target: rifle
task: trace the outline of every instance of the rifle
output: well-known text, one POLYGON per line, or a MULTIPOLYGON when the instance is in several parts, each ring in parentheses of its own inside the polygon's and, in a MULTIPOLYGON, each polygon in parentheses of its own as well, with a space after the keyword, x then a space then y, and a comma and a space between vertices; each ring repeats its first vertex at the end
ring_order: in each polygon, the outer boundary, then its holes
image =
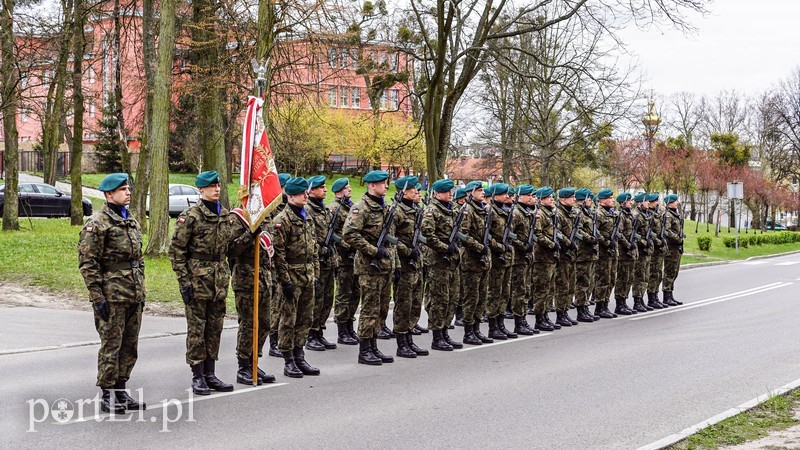
MULTIPOLYGON (((419 243, 427 244, 427 239, 421 235, 421 224, 424 214, 424 210, 415 206, 415 208, 417 215, 415 219, 413 237, 412 236, 411 247, 412 249, 416 249, 419 243)), ((418 257, 409 260, 409 264, 413 269, 417 270, 417 263, 418 257)))
POLYGON ((619 235, 619 226, 621 219, 621 213, 613 213, 613 209, 611 214, 615 214, 615 218, 610 237, 611 245, 607 248, 607 252, 611 257, 615 256, 614 251, 617 247, 619 235))
POLYGON ((560 245, 558 241, 558 217, 557 210, 554 209, 553 214, 553 237, 554 245, 553 256, 556 262, 556 267, 558 267, 560 263, 560 245))
MULTIPOLYGON (((473 193, 476 188, 473 188, 468 195, 467 199, 464 203, 459 209, 459 211, 454 222, 454 224, 448 239, 448 248, 454 243, 457 238, 463 241, 466 239, 466 235, 465 235, 459 231, 460 226, 463 221, 467 206, 472 197, 473 193)), ((449 256, 445 256, 445 260, 449 262, 450 260, 449 256)))
MULTIPOLYGON (((396 238, 389 235, 389 231, 393 221, 393 219, 396 209, 400 202, 408 186, 408 182, 406 182, 402 191, 395 194, 394 202, 389 211, 384 219, 380 233, 375 247, 379 250, 383 247, 385 242, 390 242, 391 244, 393 239, 396 244, 396 238)), ((370 266, 378 271, 382 271, 379 261, 378 254, 377 252, 375 256, 370 264, 370 266)))
POLYGON ((599 235, 597 225, 597 210, 598 206, 594 206, 592 214, 592 223, 593 221, 592 229, 592 236, 595 242, 593 245, 593 250, 596 254, 599 248, 599 235))
MULTIPOLYGON (((680 235, 681 239, 685 239, 686 236, 684 232, 684 217, 681 204, 679 202, 678 207, 678 212, 680 219, 680 235)), ((682 241, 679 247, 681 253, 683 253, 683 243, 682 241)))
POLYGON ((571 243, 571 248, 577 252, 577 245, 576 240, 582 240, 577 233, 579 224, 580 223, 581 215, 580 211, 578 211, 573 222, 572 230, 569 238, 571 243))
MULTIPOLYGON (((529 229, 528 236, 526 242, 526 248, 532 248, 532 244, 538 241, 538 239, 535 235, 535 227, 536 221, 538 217, 538 204, 533 211, 533 218, 531 219, 531 223, 529 229)), ((531 258, 528 252, 525 257, 528 262, 530 262, 531 258)))
POLYGON ((666 233, 666 224, 667 214, 669 214, 668 208, 667 207, 662 216, 660 238, 662 241, 666 252, 669 252, 669 247, 668 240, 667 242, 665 231, 666 233))
POLYGON ((627 252, 628 256, 632 257, 633 251, 636 247, 636 239, 637 233, 636 233, 638 226, 639 219, 638 214, 634 219, 630 237, 628 238, 629 246, 627 252))
POLYGON ((648 224, 646 232, 646 243, 647 249, 645 249, 649 252, 650 247, 652 244, 652 238, 651 238, 653 223, 654 225, 655 214, 656 213, 652 212, 648 220, 648 224))
MULTIPOLYGON (((517 235, 511 232, 512 221, 513 217, 513 213, 516 206, 516 202, 512 202, 512 204, 508 212, 508 213, 501 240, 501 243, 507 248, 506 253, 510 247, 508 243, 509 238, 513 239, 517 239, 517 235)), ((505 253, 500 255, 498 259, 503 262, 506 262, 505 253)))
POLYGON ((341 237, 335 235, 335 228, 337 223, 340 210, 343 205, 339 201, 337 206, 334 210, 332 216, 325 238, 323 246, 329 250, 325 259, 328 260, 334 252, 333 244, 334 242, 339 243, 341 242, 341 237))
MULTIPOLYGON (((491 238, 490 230, 493 217, 493 209, 492 204, 494 200, 494 193, 492 193, 488 206, 488 210, 486 215, 483 239, 482 242, 484 248, 488 248, 491 238)), ((486 264, 486 256, 487 255, 483 254, 480 259, 482 263, 486 264)))

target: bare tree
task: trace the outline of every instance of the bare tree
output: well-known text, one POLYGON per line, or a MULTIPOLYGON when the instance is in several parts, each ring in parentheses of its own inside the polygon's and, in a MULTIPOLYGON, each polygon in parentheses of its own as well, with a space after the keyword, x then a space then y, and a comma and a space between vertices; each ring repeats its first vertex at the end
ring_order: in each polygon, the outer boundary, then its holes
POLYGON ((4 193, 3 230, 18 230, 18 137, 16 124, 17 110, 17 104, 19 96, 19 74, 16 65, 14 18, 15 0, 2 0, 2 11, 0 11, 0 66, 2 86, 2 98, 3 128, 5 145, 4 154, 5 188, 4 193))
POLYGON ((70 160, 70 174, 71 194, 72 198, 70 219, 71 225, 81 225, 83 221, 82 196, 82 164, 84 127, 83 118, 84 114, 83 75, 83 61, 86 47, 84 26, 86 22, 86 15, 87 7, 83 0, 74 0, 73 9, 72 57, 73 61, 72 80, 73 124, 70 160))
POLYGON ((674 114, 667 114, 667 125, 682 135, 687 146, 692 147, 694 144, 695 133, 701 125, 706 114, 707 102, 704 96, 698 96, 694 93, 684 91, 675 94, 669 99, 670 112, 674 114))

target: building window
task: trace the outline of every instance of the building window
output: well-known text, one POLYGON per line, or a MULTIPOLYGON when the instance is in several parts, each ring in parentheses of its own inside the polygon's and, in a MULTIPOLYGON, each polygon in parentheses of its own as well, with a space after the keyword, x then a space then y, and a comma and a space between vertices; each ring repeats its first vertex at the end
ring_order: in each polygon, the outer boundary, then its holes
POLYGON ((20 118, 22 123, 26 123, 27 121, 27 111, 24 109, 20 109, 19 114, 20 114, 20 118))
POLYGON ((391 53, 389 56, 389 62, 391 70, 395 72, 399 69, 398 68, 399 53, 395 52, 396 53, 391 53))
POLYGON ((381 52, 380 55, 380 66, 388 65, 388 54, 384 52, 381 52))
POLYGON ((334 86, 330 86, 328 89, 328 98, 329 106, 334 107, 338 106, 337 105, 337 88, 334 86))
POLYGON ((387 107, 387 93, 385 89, 384 89, 381 95, 380 100, 380 104, 379 108, 384 111, 387 107))
POLYGON ((358 69, 359 61, 359 54, 357 49, 351 49, 350 52, 351 65, 351 69, 356 70, 358 69))
POLYGON ((339 106, 344 108, 348 107, 349 101, 349 94, 350 89, 351 88, 342 86, 341 88, 340 86, 340 102, 339 106))
POLYGON ((337 49, 333 47, 329 47, 328 50, 328 66, 331 68, 336 68, 337 66, 337 49))
POLYGON ((389 108, 393 110, 397 110, 399 106, 399 90, 395 89, 391 89, 393 90, 389 90, 389 108))
POLYGON ((360 89, 361 88, 355 87, 351 89, 351 103, 353 108, 360 108, 361 106, 360 89))
POLYGON ((89 97, 88 102, 88 109, 90 119, 95 117, 95 106, 94 99, 89 97))
POLYGON ((349 52, 345 49, 343 48, 339 50, 339 58, 340 56, 339 67, 343 69, 344 69, 348 67, 348 60, 349 52))

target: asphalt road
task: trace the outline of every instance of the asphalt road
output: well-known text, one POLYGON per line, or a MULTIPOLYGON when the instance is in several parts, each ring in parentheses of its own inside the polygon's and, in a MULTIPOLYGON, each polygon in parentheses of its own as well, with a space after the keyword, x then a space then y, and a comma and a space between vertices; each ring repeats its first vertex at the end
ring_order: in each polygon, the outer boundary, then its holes
MULTIPOLYGON (((96 339, 88 312, 0 307, 0 448, 109 447, 273 448, 304 447, 343 448, 639 448, 800 378, 800 329, 797 325, 800 279, 800 253, 783 257, 683 271, 677 283, 676 295, 686 306, 579 326, 533 337, 408 360, 397 358, 395 363, 375 368, 356 364, 357 348, 341 346, 335 351, 307 352, 307 359, 322 370, 322 375, 299 380, 284 378, 278 358, 261 359, 268 373, 278 374, 278 384, 252 388, 238 385, 233 394, 188 399, 190 372, 184 361, 184 319, 145 317, 140 358, 128 387, 143 389, 149 410, 122 423, 109 422, 106 415, 95 416, 94 405, 80 407, 77 401, 95 397, 96 339), (57 422, 72 414, 66 424, 57 422)), ((226 381, 233 381, 235 372, 235 329, 229 328, 223 334, 223 355, 216 372, 226 381)), ((378 341, 384 351, 395 350, 394 342, 378 341)), ((430 333, 415 341, 429 347, 430 333)))

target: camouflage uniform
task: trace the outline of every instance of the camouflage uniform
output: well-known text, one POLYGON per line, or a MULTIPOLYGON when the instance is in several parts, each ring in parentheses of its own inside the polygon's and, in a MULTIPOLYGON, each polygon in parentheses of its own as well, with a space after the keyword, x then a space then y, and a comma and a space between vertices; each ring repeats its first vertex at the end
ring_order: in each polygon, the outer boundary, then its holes
POLYGON ((556 244, 553 239, 554 235, 553 219, 555 212, 553 207, 541 206, 536 211, 537 218, 534 229, 537 240, 534 252, 534 270, 532 278, 532 286, 534 301, 534 312, 537 316, 544 315, 555 294, 555 275, 560 256, 555 252, 556 244))
POLYGON ((414 315, 412 311, 415 305, 414 299, 419 296, 417 291, 421 274, 422 262, 421 256, 413 262, 410 258, 413 248, 412 243, 417 215, 424 213, 407 200, 403 200, 398 206, 395 212, 394 219, 396 238, 398 239, 397 252, 402 273, 398 282, 393 284, 393 297, 394 301, 393 320, 393 332, 400 334, 405 334, 411 331, 414 315))
POLYGON ((683 231, 681 227, 681 218, 677 210, 667 208, 666 213, 665 231, 666 245, 664 259, 664 269, 663 284, 662 288, 665 294, 671 296, 674 288, 674 282, 677 277, 679 272, 681 256, 683 253, 683 231))
POLYGON ((555 296, 556 304, 556 310, 561 313, 565 313, 569 310, 575 294, 575 263, 577 256, 576 250, 572 246, 572 241, 568 238, 571 236, 576 217, 578 213, 575 207, 570 208, 558 202, 557 207, 559 235, 561 250, 561 260, 556 272, 555 283, 557 287, 555 296))
POLYGON ((131 215, 124 219, 107 204, 88 220, 80 233, 78 249, 79 268, 89 292, 90 299, 93 303, 106 300, 109 306, 109 321, 103 321, 95 310, 94 317, 95 326, 101 341, 98 357, 97 387, 112 388, 119 381, 124 382, 128 380, 138 356, 138 339, 145 296, 144 277, 144 259, 142 253, 142 232, 139 224, 131 215))
POLYGON ((307 337, 313 318, 315 280, 320 273, 317 245, 314 226, 306 209, 298 209, 298 213, 293 205, 287 205, 273 220, 272 224, 274 229, 273 243, 275 251, 273 259, 276 277, 281 286, 291 282, 294 286, 294 294, 290 299, 284 291, 278 306, 280 316, 278 326, 278 347, 281 352, 288 352, 305 345, 307 337))
POLYGON ((643 299, 649 279, 650 257, 653 247, 653 243, 647 241, 647 237, 651 216, 649 210, 643 209, 640 204, 635 210, 634 214, 639 217, 638 228, 636 232, 640 237, 637 241, 637 245, 639 250, 639 257, 635 265, 632 290, 634 299, 643 299))
POLYGON ((219 214, 210 210, 202 200, 185 211, 178 217, 169 251, 169 257, 181 288, 191 286, 193 291, 192 299, 185 305, 187 323, 187 341, 186 361, 192 367, 209 359, 214 361, 218 359, 220 340, 226 309, 226 300, 230 277, 230 268, 225 260, 234 236, 233 227, 239 219, 220 206, 219 214))
POLYGON ((635 243, 632 247, 629 240, 633 232, 634 218, 632 210, 623 208, 618 212, 621 216, 618 230, 620 234, 618 241, 618 256, 617 271, 614 289, 614 294, 617 301, 625 301, 631 289, 635 264, 638 258, 638 250, 635 243))
POLYGON ((482 242, 484 234, 487 210, 483 205, 471 199, 468 203, 466 213, 460 229, 463 234, 467 236, 464 246, 465 251, 462 260, 461 268, 462 272, 462 295, 464 299, 463 312, 464 316, 463 320, 465 325, 480 324, 482 315, 486 309, 491 262, 491 257, 487 249, 485 257, 482 253, 484 251, 482 242))
MULTIPOLYGON (((393 270, 399 263, 396 259, 396 252, 394 246, 384 241, 388 256, 378 261, 380 270, 374 268, 370 265, 378 250, 376 246, 386 216, 389 208, 382 200, 377 200, 366 193, 351 209, 344 225, 343 236, 344 241, 357 251, 354 263, 354 272, 358 279, 362 295, 360 316, 358 326, 358 338, 363 339, 377 338, 382 323, 380 319, 380 309, 384 303, 388 305, 391 295, 390 287, 393 270)), ((389 234, 394 235, 394 224, 390 224, 389 234)))
POLYGON ((595 266, 598 259, 598 251, 597 240, 594 236, 594 230, 595 226, 594 213, 588 208, 584 206, 577 206, 578 212, 581 218, 579 222, 579 229, 578 234, 583 238, 576 243, 578 247, 576 266, 575 265, 576 303, 579 306, 588 306, 590 303, 590 298, 594 288, 596 271, 595 266))
MULTIPOLYGON (((360 300, 360 289, 354 270, 355 249, 351 248, 343 239, 335 244, 335 249, 339 259, 339 266, 336 272, 336 288, 334 310, 334 321, 338 324, 344 324, 354 319, 360 300)), ((353 203, 348 199, 339 199, 328 207, 331 212, 340 205, 339 216, 335 228, 336 236, 343 236, 344 223, 350 212, 353 203)))
POLYGON ((664 244, 661 238, 661 232, 666 212, 659 212, 657 208, 652 211, 654 218, 654 224, 652 230, 655 236, 653 239, 654 246, 651 258, 648 277, 647 292, 649 297, 656 296, 655 299, 656 300, 663 277, 664 257, 665 251, 664 244))
MULTIPOLYGON (((332 211, 325 207, 324 203, 310 198, 306 208, 309 218, 314 224, 316 238, 319 251, 319 263, 320 269, 318 279, 319 283, 315 292, 315 298, 311 331, 319 331, 325 328, 325 324, 332 310, 334 298, 334 276, 339 264, 339 258, 334 249, 333 245, 325 248, 325 240, 333 215, 332 211)), ((341 212, 337 217, 337 222, 344 222, 345 217, 341 212)))
POLYGON ((512 282, 512 300, 511 305, 512 312, 515 317, 520 318, 525 316, 527 303, 530 297, 531 285, 531 255, 527 253, 527 240, 533 216, 533 211, 528 209, 526 205, 518 204, 514 210, 512 220, 512 230, 517 235, 517 239, 512 240, 515 252, 511 278, 512 282))
POLYGON ((616 279, 617 263, 618 243, 613 242, 612 232, 620 230, 614 230, 614 224, 617 219, 618 215, 614 208, 608 208, 598 205, 597 210, 597 222, 599 246, 598 257, 596 271, 596 281, 594 287, 594 293, 595 301, 604 303, 610 301, 611 292, 616 279))
POLYGON ((509 211, 492 200, 491 205, 493 209, 493 219, 490 228, 490 232, 493 239, 490 244, 492 257, 491 270, 489 281, 489 291, 487 305, 487 314, 489 318, 505 317, 505 309, 511 288, 511 269, 514 259, 514 251, 509 242, 507 252, 505 246, 501 243, 507 219, 508 220, 509 211))
POLYGON ((457 289, 455 285, 457 281, 456 273, 459 262, 459 253, 448 255, 448 240, 454 224, 456 214, 449 205, 434 198, 425 210, 421 226, 422 234, 427 239, 427 245, 431 250, 430 258, 431 264, 429 275, 429 288, 428 323, 431 330, 437 331, 447 327, 452 317, 448 318, 449 311, 453 310, 452 304, 457 302, 455 295, 457 289))

